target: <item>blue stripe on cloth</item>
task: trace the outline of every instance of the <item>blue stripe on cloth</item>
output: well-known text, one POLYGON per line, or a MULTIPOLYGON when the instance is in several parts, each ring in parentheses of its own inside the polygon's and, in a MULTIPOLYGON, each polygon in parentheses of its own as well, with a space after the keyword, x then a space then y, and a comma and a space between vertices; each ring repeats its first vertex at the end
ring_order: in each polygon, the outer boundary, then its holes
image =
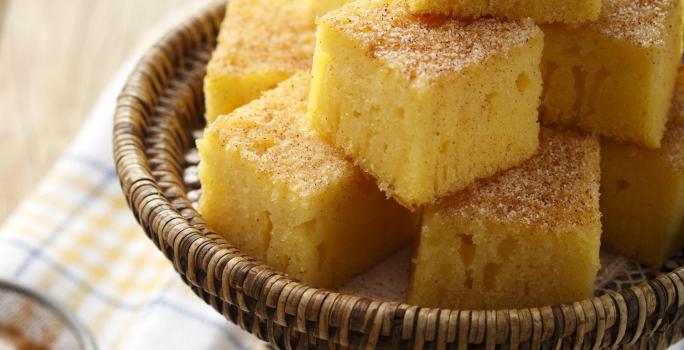
POLYGON ((106 163, 99 159, 87 155, 79 154, 67 154, 63 156, 61 160, 65 161, 74 162, 86 165, 104 173, 109 174, 109 173, 116 174, 116 170, 113 164, 106 163))
POLYGON ((36 257, 40 255, 42 250, 53 244, 72 223, 77 218, 78 214, 92 202, 97 199, 97 195, 105 189, 107 185, 116 179, 116 174, 108 173, 103 178, 76 206, 55 229, 51 231, 45 241, 39 246, 34 247, 29 253, 29 255, 14 273, 14 278, 19 278, 30 266, 36 257))
MULTIPOLYGON (((61 264, 45 254, 39 254, 36 259, 52 267, 61 275, 66 279, 74 284, 87 293, 91 294, 101 300, 117 308, 133 311, 140 309, 145 303, 134 304, 123 301, 99 291, 94 287, 90 285, 69 270, 61 264)), ((31 252, 36 248, 32 245, 12 237, 0 237, 0 241, 21 249, 31 252)))
POLYGON ((93 297, 124 311, 132 312, 159 307, 167 309, 189 319, 209 325, 219 330, 223 334, 230 345, 237 349, 247 349, 246 345, 241 342, 232 335, 227 321, 219 321, 205 317, 199 313, 174 303, 166 298, 161 294, 148 302, 135 304, 118 299, 98 290, 56 261, 43 253, 43 249, 53 244, 77 217, 80 212, 96 199, 98 194, 102 192, 117 176, 116 170, 113 165, 103 162, 99 159, 81 154, 68 154, 62 157, 62 161, 74 162, 86 165, 104 174, 103 178, 49 235, 41 246, 34 246, 12 237, 0 236, 0 241, 4 241, 8 244, 26 251, 30 254, 15 272, 13 277, 18 278, 36 261, 40 261, 53 268, 66 279, 93 297))
POLYGON ((189 310, 164 298, 159 298, 150 303, 150 308, 158 306, 171 310, 182 316, 211 326, 216 328, 224 334, 233 347, 237 349, 242 349, 247 346, 241 342, 232 335, 230 330, 228 327, 229 322, 227 321, 219 323, 207 318, 196 312, 189 310))
MULTIPOLYGON (((219 321, 205 317, 199 313, 195 312, 173 302, 161 294, 149 301, 134 304, 118 299, 98 290, 71 272, 66 268, 46 255, 42 255, 38 257, 44 263, 54 269, 67 280, 74 284, 88 294, 118 309, 130 312, 137 312, 148 308, 161 307, 172 311, 184 317, 212 326, 223 333, 226 337, 234 346, 242 348, 244 345, 238 342, 230 333, 227 321, 219 321)), ((20 249, 33 252, 34 248, 29 244, 12 237, 4 237, 0 236, 0 241, 20 249)))

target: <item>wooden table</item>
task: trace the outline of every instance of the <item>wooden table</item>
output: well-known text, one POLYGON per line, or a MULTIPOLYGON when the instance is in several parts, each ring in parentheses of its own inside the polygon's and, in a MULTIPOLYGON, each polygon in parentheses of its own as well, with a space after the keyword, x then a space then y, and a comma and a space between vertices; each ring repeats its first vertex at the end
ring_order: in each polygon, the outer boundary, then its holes
POLYGON ((65 148, 79 128, 100 93, 124 61, 144 42, 149 42, 151 33, 159 33, 160 27, 173 16, 183 16, 206 4, 207 0, 0 0, 0 150, 0 223, 18 203, 37 183, 65 148))

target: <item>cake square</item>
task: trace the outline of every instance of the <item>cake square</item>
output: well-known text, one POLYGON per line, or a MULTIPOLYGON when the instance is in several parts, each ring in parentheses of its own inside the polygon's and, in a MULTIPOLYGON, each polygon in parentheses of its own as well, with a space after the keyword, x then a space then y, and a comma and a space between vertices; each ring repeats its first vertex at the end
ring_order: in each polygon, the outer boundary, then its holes
POLYGON ((602 161, 601 210, 603 214, 603 241, 606 246, 622 255, 630 257, 655 268, 661 267, 667 260, 684 247, 684 124, 681 117, 684 113, 684 83, 680 69, 671 111, 672 119, 669 124, 660 149, 648 149, 635 144, 606 140, 602 140, 602 161))
POLYGON ((520 166, 501 173, 489 179, 479 181, 468 188, 425 209, 421 234, 414 259, 408 302, 422 306, 463 309, 491 309, 529 307, 572 302, 592 296, 594 281, 599 268, 599 258, 601 227, 599 207, 600 151, 597 137, 581 135, 572 131, 560 131, 542 128, 539 153, 520 166))
POLYGON ((282 271, 311 284, 324 287, 334 287, 371 267, 411 241, 417 235, 416 217, 392 200, 388 200, 371 179, 367 177, 337 150, 323 141, 306 126, 306 110, 310 76, 308 71, 298 73, 275 89, 264 93, 262 97, 218 119, 208 127, 198 144, 201 160, 199 169, 202 191, 199 211, 210 226, 243 251, 282 271))
POLYGON ((225 17, 219 34, 217 46, 208 65, 204 86, 207 122, 211 124, 218 116, 226 114, 260 96, 261 92, 272 88, 298 71, 310 68, 315 39, 315 18, 306 2, 287 0, 232 0, 228 3, 225 17))
POLYGON ((497 17, 516 18, 531 17, 538 23, 568 23, 577 24, 597 20, 601 7, 601 0, 499 0, 495 1, 487 0, 408 0, 413 12, 423 14, 427 13, 451 15, 458 17, 471 18, 477 18, 489 15, 497 17))
POLYGON ((639 143, 650 148, 658 148, 664 133, 675 80, 675 74, 682 50, 682 6, 680 0, 604 0, 599 20, 584 26, 547 25, 543 27, 546 37, 543 62, 544 92, 542 99, 541 117, 542 123, 578 127, 586 131, 603 135, 618 140, 639 143))
POLYGON ((330 142, 341 149, 366 172, 374 176, 383 190, 407 207, 413 209, 466 187, 476 179, 493 175, 498 171, 518 164, 531 156, 538 146, 537 110, 542 87, 540 64, 544 33, 529 19, 505 21, 491 18, 472 21, 464 21, 437 16, 412 16, 404 1, 362 0, 347 4, 319 19, 313 68, 309 110, 312 127, 330 142))

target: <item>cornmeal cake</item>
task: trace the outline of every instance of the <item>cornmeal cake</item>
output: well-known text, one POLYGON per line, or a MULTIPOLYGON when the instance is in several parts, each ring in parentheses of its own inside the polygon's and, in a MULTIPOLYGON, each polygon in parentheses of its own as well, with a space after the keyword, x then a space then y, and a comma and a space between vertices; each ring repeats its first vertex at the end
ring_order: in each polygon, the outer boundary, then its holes
POLYGON ((601 7, 601 0, 499 0, 495 1, 489 0, 408 0, 412 11, 418 13, 427 13, 453 15, 457 17, 474 18, 490 15, 498 17, 518 18, 523 17, 531 17, 539 23, 551 23, 558 22, 574 24, 597 20, 601 7))
POLYGON ((541 89, 540 65, 544 34, 530 19, 504 21, 491 18, 473 21, 411 15, 404 1, 360 0, 346 5, 319 19, 309 107, 311 125, 333 144, 340 148, 364 170, 374 176, 383 190, 409 208, 414 208, 465 187, 478 178, 492 175, 498 171, 518 164, 532 155, 538 147, 537 111, 541 89))
POLYGON ((260 96, 261 92, 272 88, 299 70, 309 69, 314 48, 315 19, 306 2, 291 0, 230 0, 228 4, 225 18, 218 39, 218 44, 209 63, 205 80, 206 118, 209 124, 219 116, 226 114, 238 107, 260 96))
POLYGON ((602 239, 606 245, 622 255, 628 256, 654 267, 659 267, 669 258, 684 247, 684 125, 681 118, 684 113, 684 75, 681 68, 671 111, 672 120, 664 136, 661 149, 647 149, 634 144, 603 140, 602 145, 602 165, 601 208, 603 215, 604 234, 602 239))
POLYGON ((215 121, 205 132, 204 138, 198 142, 201 159, 199 172, 203 190, 199 209, 208 224, 245 252, 278 269, 317 286, 332 287, 344 282, 354 275, 369 268, 409 242, 414 237, 417 230, 414 218, 410 212, 384 196, 371 179, 367 178, 335 149, 322 141, 306 125, 306 101, 309 88, 309 72, 301 72, 256 100, 215 121))
POLYGON ((570 126, 577 126, 589 132, 595 132, 618 140, 635 142, 651 148, 659 147, 665 130, 670 102, 674 86, 674 77, 681 54, 682 42, 682 11, 681 0, 604 0, 599 20, 586 26, 574 27, 559 25, 544 25, 546 40, 544 52, 543 69, 545 91, 542 100, 542 122, 570 126))
POLYGON ((464 309, 488 309, 529 307, 577 301, 591 296, 595 277, 598 271, 601 229, 599 206, 600 154, 598 139, 573 132, 542 129, 540 151, 531 159, 520 166, 474 184, 465 190, 425 209, 422 231, 415 258, 409 293, 409 302, 423 306, 464 309))

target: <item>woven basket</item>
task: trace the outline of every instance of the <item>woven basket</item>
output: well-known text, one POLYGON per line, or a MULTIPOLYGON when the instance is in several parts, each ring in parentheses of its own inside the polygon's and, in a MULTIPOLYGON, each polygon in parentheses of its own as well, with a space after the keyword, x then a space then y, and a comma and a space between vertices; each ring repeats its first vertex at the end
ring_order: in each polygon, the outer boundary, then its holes
POLYGON ((186 152, 194 148, 195 131, 203 126, 202 78, 224 13, 225 6, 216 4, 188 20, 165 37, 146 54, 130 77, 118 100, 114 129, 114 155, 119 178, 131 209, 149 237, 174 265, 181 277, 195 293, 228 319, 278 348, 325 348, 332 347, 367 348, 438 349, 475 347, 490 348, 598 348, 617 347, 662 349, 682 337, 684 326, 682 315, 684 303, 684 268, 679 267, 641 284, 572 304, 513 310, 477 311, 435 309, 358 297, 311 287, 293 280, 245 255, 209 228, 193 206, 183 174, 189 162, 186 152))

